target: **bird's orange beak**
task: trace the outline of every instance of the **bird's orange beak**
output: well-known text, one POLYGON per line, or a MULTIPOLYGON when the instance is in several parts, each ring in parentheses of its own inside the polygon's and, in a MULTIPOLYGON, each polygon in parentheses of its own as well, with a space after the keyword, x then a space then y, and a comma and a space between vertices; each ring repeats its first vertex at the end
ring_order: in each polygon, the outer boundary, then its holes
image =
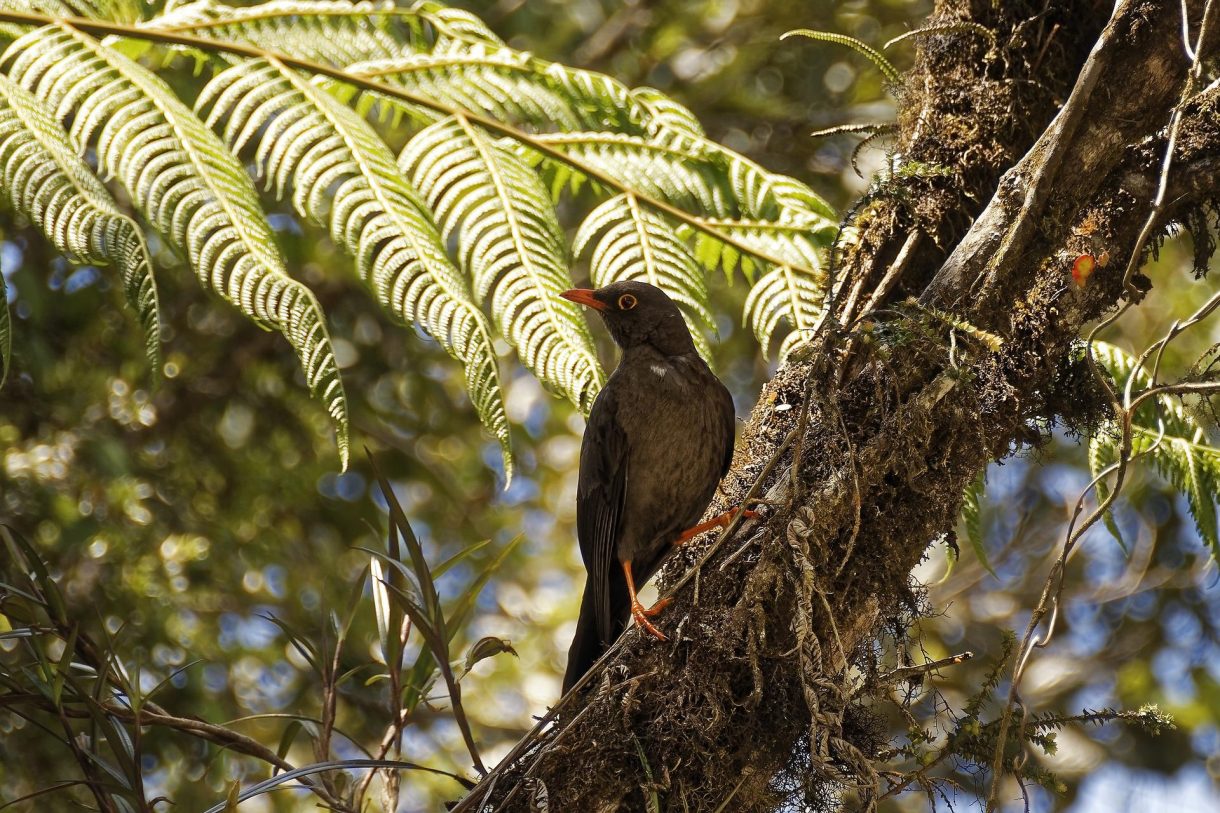
POLYGON ((596 310, 601 311, 605 310, 607 305, 594 297, 594 291, 590 289, 571 289, 560 293, 561 297, 573 302, 590 307, 596 310))

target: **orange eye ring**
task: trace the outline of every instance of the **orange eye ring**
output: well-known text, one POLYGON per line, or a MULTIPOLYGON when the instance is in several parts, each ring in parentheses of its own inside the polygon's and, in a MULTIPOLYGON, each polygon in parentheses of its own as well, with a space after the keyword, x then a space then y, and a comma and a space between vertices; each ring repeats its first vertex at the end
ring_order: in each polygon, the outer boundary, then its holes
POLYGON ((620 310, 630 310, 636 307, 638 300, 633 294, 623 294, 618 298, 617 303, 620 310))

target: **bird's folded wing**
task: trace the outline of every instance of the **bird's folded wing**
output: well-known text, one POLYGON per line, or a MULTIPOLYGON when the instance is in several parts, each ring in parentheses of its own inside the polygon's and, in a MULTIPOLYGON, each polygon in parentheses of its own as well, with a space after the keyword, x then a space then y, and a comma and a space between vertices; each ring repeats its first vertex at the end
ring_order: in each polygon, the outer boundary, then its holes
POLYGON ((731 466, 735 447, 735 408, 732 397, 727 389, 721 386, 717 395, 720 404, 723 439, 725 446, 725 451, 720 474, 722 478, 727 474, 731 466))
POLYGON ((597 619, 598 633, 603 643, 610 644, 614 628, 611 607, 610 585, 612 570, 617 564, 616 552, 622 531, 628 467, 629 448, 626 435, 617 421, 617 406, 612 388, 608 386, 600 395, 591 412, 582 447, 577 498, 577 528, 580 548, 588 575, 587 589, 592 597, 597 619))

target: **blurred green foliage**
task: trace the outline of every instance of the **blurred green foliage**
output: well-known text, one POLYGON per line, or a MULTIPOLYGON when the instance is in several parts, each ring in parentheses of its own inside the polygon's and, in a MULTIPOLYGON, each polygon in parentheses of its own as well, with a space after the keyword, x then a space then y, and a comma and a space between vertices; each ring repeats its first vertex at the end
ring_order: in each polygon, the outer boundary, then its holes
MULTIPOLYGON (((320 715, 320 681, 269 616, 318 639, 365 573, 370 557, 356 548, 384 549, 386 516, 362 444, 374 451, 433 564, 482 539, 492 542, 437 580, 441 600, 449 600, 514 537, 524 538, 481 595, 470 623, 457 633, 455 653, 487 635, 508 639, 520 656, 483 660, 463 682, 465 705, 486 762, 494 762, 556 696, 583 578, 574 541, 574 476, 583 421, 519 369, 503 365, 520 472, 507 492, 498 486, 499 451, 465 398, 460 371, 432 340, 390 324, 361 292, 339 280, 340 252, 317 230, 301 232, 294 219, 267 200, 290 269, 316 291, 328 316, 353 410, 353 466, 339 475, 328 429, 283 344, 200 291, 187 269, 156 245, 165 336, 163 381, 154 388, 134 315, 122 306, 121 284, 106 269, 72 268, 26 225, 4 215, 0 258, 14 317, 14 364, 0 398, 0 520, 31 541, 50 563, 72 612, 109 630, 147 690, 168 679, 157 700, 173 712, 220 722, 266 714, 320 715)), ((839 3, 504 0, 468 6, 515 47, 661 89, 695 110, 711 136, 776 171, 805 180, 843 207, 867 184, 848 165, 857 137, 809 138, 809 131, 842 123, 891 121, 894 109, 875 68, 848 50, 806 41, 778 42, 783 31, 802 27, 841 32, 875 45, 921 23, 930 3, 862 0, 839 3)), ((1092 810, 1090 774, 1134 785, 1145 770, 1178 776, 1158 794, 1169 800, 1196 776, 1220 800, 1220 614, 1215 564, 1196 536, 1184 502, 1152 474, 1140 468, 1117 508, 1129 555, 1099 525, 1070 563, 1064 625, 1052 646, 1036 654, 1021 695, 1035 708, 1070 713, 1083 707, 1161 705, 1180 727, 1154 740, 1120 727, 1069 729, 1049 763, 1068 783, 1063 798, 1034 795, 1039 809, 1092 810)), ((1023 628, 1064 532, 1067 511, 1089 479, 1082 446, 1059 434, 1049 445, 991 468, 980 522, 994 577, 967 551, 949 576, 936 550, 918 573, 940 614, 921 624, 921 646, 932 659, 971 649, 977 657, 920 689, 916 719, 961 706, 980 684, 1006 628, 1023 628)), ((185 811, 222 801, 232 779, 247 784, 267 775, 266 766, 160 728, 147 730, 143 765, 149 797, 165 794, 185 811)), ((366 586, 348 637, 337 727, 368 749, 380 741, 386 726, 385 681, 373 681, 380 650, 372 598, 366 586)), ((1154 293, 1104 338, 1140 350, 1215 285, 1190 281, 1188 247, 1169 244, 1153 269, 1154 293)), ((72 754, 17 715, 0 712, 0 794, 11 799, 73 774, 72 754)), ((715 281, 712 296, 720 324, 715 359, 745 415, 769 371, 753 339, 735 323, 745 291, 715 281)), ((402 745, 405 758, 462 773, 470 762, 448 711, 424 701, 402 745)), ((432 810, 461 791, 450 779, 404 775, 402 810, 432 810)), ((1183 372, 1211 341, 1206 325, 1174 344, 1166 369, 1183 372)), ((231 725, 274 749, 290 721, 264 716, 231 725)), ((251 810, 310 810, 315 801, 297 792, 267 795, 251 810)), ((901 809, 924 810, 927 799, 915 793, 895 803, 901 809)), ((312 760, 302 736, 289 755, 299 763, 312 760)), ((901 68, 910 62, 906 43, 889 56, 901 68)), ((879 166, 884 150, 865 152, 863 167, 879 166)), ((963 774, 962 805, 980 779, 963 774)), ((337 754, 360 753, 339 736, 337 754)), ((0 639, 0 653, 13 653, 17 642, 0 639)))

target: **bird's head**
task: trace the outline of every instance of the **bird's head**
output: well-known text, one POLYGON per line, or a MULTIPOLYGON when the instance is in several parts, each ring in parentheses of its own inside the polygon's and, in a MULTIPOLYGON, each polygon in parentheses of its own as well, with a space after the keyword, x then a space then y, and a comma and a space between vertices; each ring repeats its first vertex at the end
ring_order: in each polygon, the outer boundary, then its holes
POLYGON ((643 345, 648 345, 665 355, 682 355, 695 351, 693 340, 677 306, 661 289, 646 283, 635 281, 622 281, 596 289, 571 289, 560 294, 563 298, 592 308, 599 313, 616 343, 625 351, 643 345))

